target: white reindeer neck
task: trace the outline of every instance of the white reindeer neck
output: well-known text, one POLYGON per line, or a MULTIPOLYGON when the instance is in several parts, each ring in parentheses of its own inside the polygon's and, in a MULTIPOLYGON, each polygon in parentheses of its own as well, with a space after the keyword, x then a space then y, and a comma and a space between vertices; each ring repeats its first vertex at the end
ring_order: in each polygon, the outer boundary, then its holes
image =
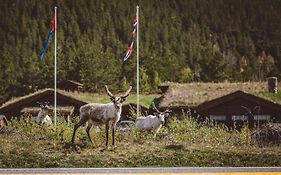
POLYGON ((121 114, 122 108, 122 102, 121 104, 117 104, 113 102, 111 102, 107 104, 108 108, 108 110, 109 110, 113 113, 117 114, 121 114))

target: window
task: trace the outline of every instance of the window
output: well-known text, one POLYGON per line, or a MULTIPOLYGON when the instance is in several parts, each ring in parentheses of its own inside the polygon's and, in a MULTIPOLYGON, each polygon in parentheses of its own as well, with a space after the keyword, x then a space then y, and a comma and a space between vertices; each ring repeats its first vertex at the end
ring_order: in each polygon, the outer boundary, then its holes
POLYGON ((242 115, 233 115, 232 118, 232 120, 237 121, 238 120, 242 120, 243 121, 248 120, 248 116, 242 115))
POLYGON ((226 116, 224 115, 210 115, 210 120, 219 121, 225 121, 226 120, 226 116))
POLYGON ((254 120, 270 120, 271 116, 269 115, 254 115, 254 120))

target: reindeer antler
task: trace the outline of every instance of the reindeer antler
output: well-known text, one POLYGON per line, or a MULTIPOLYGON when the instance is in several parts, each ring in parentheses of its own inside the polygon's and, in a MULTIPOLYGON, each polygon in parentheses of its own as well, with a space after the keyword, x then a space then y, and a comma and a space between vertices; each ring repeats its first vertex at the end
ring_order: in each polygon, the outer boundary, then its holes
POLYGON ((37 104, 42 105, 42 102, 36 102, 37 104))
POLYGON ((108 89, 107 85, 105 85, 105 88, 107 93, 110 97, 114 98, 114 96, 108 89))
POLYGON ((171 105, 169 105, 164 112, 165 113, 171 113, 173 111, 171 110, 170 109, 171 105))
POLYGON ((172 112, 169 108, 169 107, 163 112, 167 113, 171 113, 172 112))
POLYGON ((247 112, 246 114, 252 114, 251 110, 250 109, 246 107, 241 105, 241 107, 245 109, 247 112))
POLYGON ((132 86, 128 87, 130 88, 125 92, 125 94, 120 97, 124 98, 128 97, 131 90, 132 90, 132 86))
POLYGON ((44 102, 45 107, 47 105, 49 105, 49 102, 44 102))
POLYGON ((253 110, 255 112, 257 109, 258 113, 257 111, 258 115, 260 111, 260 106, 255 106, 253 110))
POLYGON ((152 102, 152 110, 153 108, 156 112, 161 113, 156 107, 154 102, 152 102))
POLYGON ((36 102, 40 107, 41 108, 45 106, 42 102, 36 102))

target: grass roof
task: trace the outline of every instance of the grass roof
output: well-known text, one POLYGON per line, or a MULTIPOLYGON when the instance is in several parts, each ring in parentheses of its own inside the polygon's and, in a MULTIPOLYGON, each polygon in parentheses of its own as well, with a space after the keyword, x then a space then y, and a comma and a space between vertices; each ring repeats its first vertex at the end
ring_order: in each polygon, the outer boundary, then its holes
MULTIPOLYGON (((198 82, 194 83, 188 83, 184 84, 174 83, 170 83, 168 88, 166 92, 159 101, 159 107, 176 106, 195 106, 204 102, 212 100, 234 92, 240 90, 252 94, 260 94, 268 91, 267 82, 243 82, 231 83, 227 82, 221 83, 207 83, 198 82)), ((268 99, 272 101, 272 99, 268 99)))
MULTIPOLYGON (((0 108, 1 109, 6 107, 12 104, 28 99, 40 94, 47 93, 49 91, 54 91, 54 89, 48 88, 44 89, 43 89, 27 95, 19 97, 15 97, 3 104, 0 108)), ((77 100, 82 101, 81 99, 77 98, 73 95, 72 95, 66 91, 61 90, 57 90, 57 93, 64 95, 77 100)))

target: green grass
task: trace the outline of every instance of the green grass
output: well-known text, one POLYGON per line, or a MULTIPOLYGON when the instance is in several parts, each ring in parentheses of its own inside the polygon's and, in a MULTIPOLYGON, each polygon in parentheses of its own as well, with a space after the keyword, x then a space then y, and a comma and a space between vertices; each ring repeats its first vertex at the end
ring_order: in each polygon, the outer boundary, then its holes
MULTIPOLYGON (((86 97, 82 100, 89 103, 107 103, 111 101, 107 95, 96 95, 94 96, 84 96, 86 97)), ((140 103, 140 105, 147 107, 149 107, 152 102, 154 99, 155 98, 161 96, 157 94, 151 94, 149 95, 140 95, 139 99, 140 103)), ((137 95, 135 94, 130 94, 126 100, 125 104, 126 103, 136 103, 137 101, 137 95)))
POLYGON ((134 131, 124 135, 118 132, 116 134, 116 139, 117 147, 112 147, 105 149, 105 145, 104 127, 101 128, 101 132, 92 131, 91 135, 96 145, 92 145, 89 141, 86 135, 85 128, 78 129, 75 146, 69 144, 72 134, 73 124, 69 125, 63 121, 59 121, 56 129, 47 128, 39 125, 29 120, 13 121, 6 130, 13 131, 18 131, 8 134, 0 134, 0 141, 1 145, 0 154, 0 168, 34 168, 39 167, 43 168, 52 167, 169 167, 174 166, 178 167, 183 166, 260 166, 281 166, 281 151, 280 147, 260 148, 249 144, 250 140, 248 127, 244 127, 241 132, 227 130, 225 127, 215 125, 210 127, 208 123, 199 125, 192 119, 186 119, 180 122, 176 120, 172 122, 169 128, 162 128, 154 140, 151 134, 146 135, 138 134, 134 131))
POLYGON ((258 93, 257 95, 263 98, 273 101, 273 102, 281 104, 281 91, 276 92, 278 93, 272 93, 266 92, 258 93))

